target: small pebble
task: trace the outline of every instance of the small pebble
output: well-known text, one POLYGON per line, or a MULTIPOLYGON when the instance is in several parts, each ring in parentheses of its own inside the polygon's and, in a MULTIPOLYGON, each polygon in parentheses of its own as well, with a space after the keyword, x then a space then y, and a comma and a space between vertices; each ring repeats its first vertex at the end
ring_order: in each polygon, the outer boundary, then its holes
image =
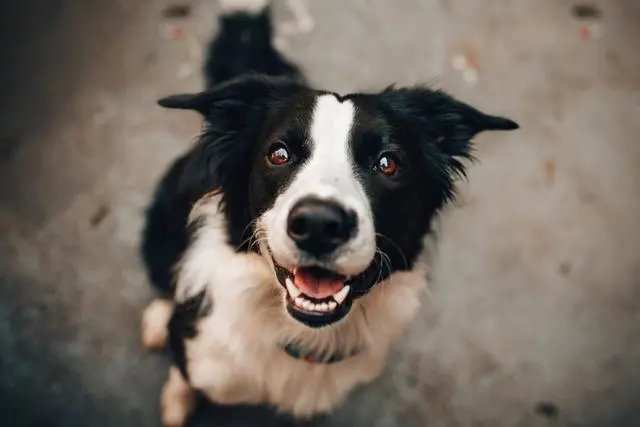
POLYGON ((602 12, 596 5, 588 3, 580 3, 572 6, 572 14, 576 17, 580 19, 596 19, 602 17, 602 12))
POLYGON ((173 40, 184 39, 188 34, 187 30, 179 26, 167 23, 162 27, 161 31, 161 35, 163 38, 173 40))
POLYGON ((534 408, 535 412, 544 417, 550 419, 554 419, 558 417, 559 413, 559 409, 554 403, 550 402, 539 402, 534 408))
POLYGON ((471 85, 476 85, 479 79, 479 72, 475 69, 471 68, 467 68, 462 71, 462 76, 465 82, 471 85))
POLYGON ((179 67, 176 74, 179 79, 184 79, 189 77, 189 76, 193 74, 194 70, 194 68, 191 64, 187 63, 182 63, 179 67))
POLYGON ((568 262, 564 262, 559 265, 558 270, 559 273, 564 276, 568 276, 570 274, 571 270, 571 264, 568 262))
POLYGON ((554 160, 552 159, 548 159, 545 163, 545 173, 547 185, 550 187, 554 185, 555 184, 556 170, 556 164, 554 160))
POLYGON ((107 216, 109 212, 109 207, 105 204, 100 204, 97 208, 95 212, 93 213, 89 219, 89 223, 92 228, 97 227, 107 216))
POLYGON ((580 27, 578 33, 580 38, 584 40, 590 40, 597 39, 601 38, 602 33, 600 25, 595 23, 591 23, 593 24, 584 25, 580 27))
POLYGON ((187 35, 187 30, 181 27, 174 27, 172 31, 172 35, 174 39, 182 39, 186 37, 187 35))
POLYGON ((453 68, 458 71, 461 71, 468 67, 468 63, 467 59, 464 55, 458 54, 453 57, 451 61, 452 65, 453 68))
POLYGON ((191 13, 191 6, 188 4, 170 4, 164 9, 162 13, 164 17, 169 18, 183 18, 188 17, 191 13))

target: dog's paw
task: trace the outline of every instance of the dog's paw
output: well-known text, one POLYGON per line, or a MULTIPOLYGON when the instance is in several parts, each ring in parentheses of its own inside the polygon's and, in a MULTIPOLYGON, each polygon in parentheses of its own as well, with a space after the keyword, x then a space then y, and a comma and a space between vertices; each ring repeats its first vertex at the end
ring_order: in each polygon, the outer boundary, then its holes
POLYGON ((154 299, 144 311, 142 318, 141 329, 141 338, 143 346, 148 349, 163 349, 166 345, 168 332, 167 328, 174 306, 172 301, 164 299, 154 299))
POLYGON ((171 367, 168 378, 162 390, 161 401, 161 415, 163 427, 182 427, 186 426, 189 417, 193 411, 195 404, 195 394, 180 372, 176 367, 171 367))

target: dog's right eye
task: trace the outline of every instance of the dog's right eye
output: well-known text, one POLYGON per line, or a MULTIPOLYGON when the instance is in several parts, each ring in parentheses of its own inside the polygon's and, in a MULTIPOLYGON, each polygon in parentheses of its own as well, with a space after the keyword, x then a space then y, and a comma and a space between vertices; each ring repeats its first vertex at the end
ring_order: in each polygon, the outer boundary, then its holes
POLYGON ((274 144, 269 148, 269 152, 267 158, 270 163, 277 166, 282 165, 289 162, 291 156, 285 144, 280 142, 274 144))

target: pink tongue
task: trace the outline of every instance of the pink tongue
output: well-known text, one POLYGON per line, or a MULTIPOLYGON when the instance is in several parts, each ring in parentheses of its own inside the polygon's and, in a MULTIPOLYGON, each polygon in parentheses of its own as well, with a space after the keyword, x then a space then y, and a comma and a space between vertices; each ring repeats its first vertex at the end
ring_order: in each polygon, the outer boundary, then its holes
POLYGON ((296 287, 306 295, 318 299, 322 299, 330 296, 341 290, 344 286, 344 280, 337 276, 333 277, 319 278, 315 277, 306 270, 294 270, 294 283, 296 287))

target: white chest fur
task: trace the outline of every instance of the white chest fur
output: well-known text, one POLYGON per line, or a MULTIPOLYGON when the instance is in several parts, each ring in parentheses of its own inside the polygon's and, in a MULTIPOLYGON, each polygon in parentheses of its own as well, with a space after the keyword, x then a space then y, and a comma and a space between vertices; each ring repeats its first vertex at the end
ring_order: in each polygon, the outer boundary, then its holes
POLYGON ((376 285, 369 294, 355 302, 350 314, 338 324, 318 329, 311 329, 290 318, 285 309, 284 290, 276 281, 273 270, 267 261, 257 254, 238 254, 227 244, 223 216, 218 210, 217 197, 198 203, 191 218, 200 218, 204 222, 179 267, 177 301, 181 300, 205 290, 213 306, 211 313, 199 320, 197 337, 186 342, 187 367, 191 385, 218 403, 267 403, 301 418, 328 411, 340 403, 356 385, 373 380, 382 370, 391 345, 418 310, 421 291, 426 285, 425 263, 419 260, 412 271, 395 273, 387 280, 376 285), (334 364, 316 364, 293 358, 281 348, 281 343, 296 341, 318 351, 351 353, 358 350, 356 355, 334 364))

